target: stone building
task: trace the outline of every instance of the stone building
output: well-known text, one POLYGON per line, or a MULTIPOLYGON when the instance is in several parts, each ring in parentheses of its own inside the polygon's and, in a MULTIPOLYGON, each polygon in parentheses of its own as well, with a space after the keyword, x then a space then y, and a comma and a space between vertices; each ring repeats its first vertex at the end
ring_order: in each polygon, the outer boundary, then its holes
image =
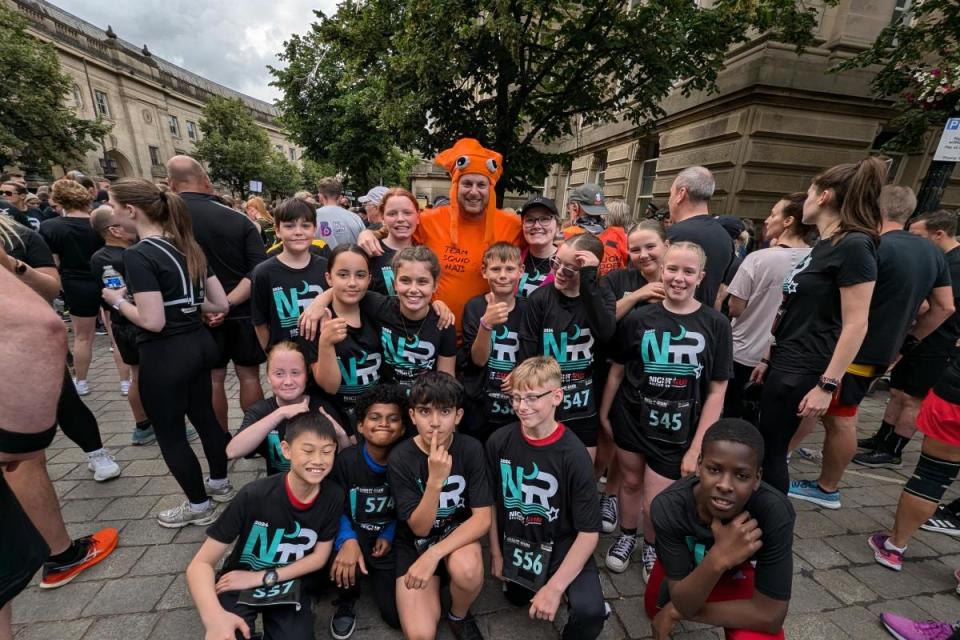
POLYGON ((98 115, 114 126, 111 131, 86 157, 85 172, 112 177, 140 177, 155 180, 165 177, 165 161, 177 153, 191 153, 201 134, 198 124, 205 101, 212 95, 239 98, 250 108, 257 123, 267 131, 271 147, 297 162, 301 157, 301 149, 288 140, 276 120, 278 112, 273 105, 229 89, 151 54, 146 44, 135 45, 122 39, 108 26, 105 31, 43 0, 2 0, 31 20, 30 33, 55 46, 62 69, 74 79, 72 94, 66 97, 78 114, 92 119, 98 115))
MULTIPOLYGON (((563 206, 570 189, 589 181, 601 184, 607 196, 626 200, 637 214, 652 202, 664 208, 671 181, 683 167, 702 164, 716 173, 717 193, 711 207, 714 213, 764 219, 780 194, 805 190, 816 173, 834 164, 855 161, 875 152, 893 133, 885 127, 892 115, 889 102, 874 99, 870 91, 871 70, 860 70, 831 74, 827 70, 870 45, 884 26, 907 13, 911 0, 841 0, 834 6, 819 9, 815 43, 798 57, 793 48, 761 35, 731 51, 717 82, 720 91, 712 94, 696 92, 685 98, 678 89, 660 104, 666 113, 647 134, 627 121, 584 127, 554 147, 573 156, 570 165, 553 167, 542 191, 563 206)), ((892 156, 892 180, 917 189, 926 173, 940 133, 930 134, 923 154, 892 156)), ((960 169, 956 171, 942 201, 945 206, 960 207, 960 169)), ((424 167, 417 167, 426 191, 446 191, 424 167)), ((517 197, 507 197, 506 206, 516 206, 517 197)))

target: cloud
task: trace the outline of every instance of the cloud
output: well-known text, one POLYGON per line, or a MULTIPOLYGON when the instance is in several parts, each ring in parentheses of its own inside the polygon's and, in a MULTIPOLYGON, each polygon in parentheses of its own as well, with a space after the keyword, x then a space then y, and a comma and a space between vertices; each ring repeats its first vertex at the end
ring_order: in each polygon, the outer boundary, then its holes
POLYGON ((106 2, 99 0, 53 0, 55 5, 104 30, 110 24, 119 37, 139 46, 146 44, 152 53, 188 70, 242 93, 271 102, 280 96, 277 89, 268 85, 272 78, 266 65, 280 66, 276 54, 282 50, 283 43, 292 33, 304 33, 315 19, 314 10, 321 10, 329 15, 335 11, 337 0, 276 0, 270 4, 252 0, 137 0, 106 2))

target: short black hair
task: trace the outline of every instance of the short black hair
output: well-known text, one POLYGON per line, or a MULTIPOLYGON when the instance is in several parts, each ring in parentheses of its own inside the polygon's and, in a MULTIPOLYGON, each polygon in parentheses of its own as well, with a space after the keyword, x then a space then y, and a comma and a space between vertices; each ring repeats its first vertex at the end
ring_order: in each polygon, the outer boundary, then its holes
POLYGON ((329 440, 334 443, 338 442, 335 429, 331 421, 319 412, 313 411, 309 411, 290 418, 287 422, 283 439, 290 445, 301 435, 305 433, 311 433, 322 439, 329 440))
POLYGON ((949 237, 953 237, 957 236, 958 220, 957 212, 952 212, 945 209, 941 209, 936 211, 921 214, 909 222, 923 222, 927 230, 933 232, 942 231, 949 237))
POLYGON ((437 408, 458 409, 463 406, 465 394, 463 385, 455 378, 449 374, 435 371, 430 371, 417 378, 410 389, 409 397, 410 407, 423 406, 433 406, 437 408))
POLYGON ((282 201, 274 210, 273 216, 276 223, 289 222, 294 222, 298 220, 304 220, 316 225, 316 213, 313 207, 308 203, 303 200, 296 198, 289 198, 282 201))
POLYGON ((762 435, 754 425, 742 419, 736 418, 722 418, 709 428, 703 438, 701 449, 701 456, 708 444, 715 442, 732 442, 745 445, 754 451, 756 459, 756 465, 758 469, 762 466, 764 455, 764 443, 762 435))
POLYGON ((403 387, 393 384, 381 384, 362 394, 356 401, 356 414, 358 422, 362 422, 365 418, 367 413, 373 405, 380 404, 393 404, 397 405, 405 423, 408 419, 408 410, 409 404, 406 391, 403 387))

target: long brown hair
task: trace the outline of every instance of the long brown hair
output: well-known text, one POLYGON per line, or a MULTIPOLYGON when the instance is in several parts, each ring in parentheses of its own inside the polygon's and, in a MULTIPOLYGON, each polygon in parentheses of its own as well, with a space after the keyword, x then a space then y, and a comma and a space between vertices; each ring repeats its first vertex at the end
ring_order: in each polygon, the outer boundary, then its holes
POLYGON ((792 217, 795 223, 789 227, 785 226, 785 230, 791 235, 804 240, 809 245, 813 245, 817 240, 819 233, 816 225, 804 224, 802 220, 804 203, 807 197, 806 192, 796 192, 783 196, 780 200, 784 203, 782 214, 784 218, 792 217))
POLYGON ((878 200, 886 179, 887 169, 884 161, 876 157, 869 157, 857 163, 842 164, 833 167, 816 176, 812 181, 818 192, 831 189, 834 194, 835 206, 840 215, 839 237, 848 232, 860 231, 878 240, 881 223, 881 215, 878 200))
POLYGON ((112 200, 122 205, 130 205, 142 211, 148 219, 162 227, 173 243, 186 257, 188 270, 191 280, 203 282, 206 278, 207 263, 205 255, 194 237, 190 215, 185 203, 179 196, 171 191, 164 192, 147 180, 136 178, 124 178, 111 185, 109 192, 112 200))

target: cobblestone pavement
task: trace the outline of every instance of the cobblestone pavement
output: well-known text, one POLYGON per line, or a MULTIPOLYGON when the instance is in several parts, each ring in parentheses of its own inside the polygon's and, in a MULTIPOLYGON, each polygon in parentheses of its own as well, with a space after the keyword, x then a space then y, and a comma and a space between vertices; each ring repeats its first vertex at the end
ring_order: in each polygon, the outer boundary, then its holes
MULTIPOLYGON (((48 452, 48 468, 62 502, 63 516, 72 535, 84 535, 106 525, 120 529, 119 547, 109 558, 60 589, 42 592, 35 583, 13 601, 16 640, 202 639, 202 627, 185 586, 184 569, 205 535, 202 528, 164 529, 156 524, 155 513, 183 500, 155 445, 132 447, 129 443, 132 421, 128 406, 119 392, 118 379, 105 338, 98 338, 90 381, 93 392, 84 399, 96 413, 105 442, 123 469, 120 478, 97 484, 86 467, 84 453, 60 434, 48 452)), ((902 472, 851 469, 845 476, 842 510, 831 511, 794 501, 797 512, 793 595, 785 631, 788 639, 875 639, 887 637, 878 622, 878 613, 889 610, 919 618, 956 619, 960 614, 960 600, 954 592, 953 569, 960 566, 960 540, 921 531, 909 548, 903 572, 898 575, 874 563, 865 541, 868 534, 891 524, 902 484, 915 465, 919 450, 915 442, 907 449, 902 472)), ((643 583, 636 565, 620 576, 601 570, 604 591, 613 611, 602 635, 603 639, 650 638, 651 630, 642 608, 643 583)), ((511 608, 490 579, 474 607, 486 638, 558 638, 558 632, 547 624, 530 622, 525 611, 511 608)), ((367 598, 360 603, 356 638, 400 638, 380 622, 374 603, 367 598)), ((878 391, 860 410, 864 434, 879 424, 887 394, 878 391)), ((231 464, 231 480, 238 487, 263 474, 261 460, 240 460, 231 464)), ((686 640, 722 637, 722 632, 699 625, 685 625, 673 637, 686 640)), ((317 604, 317 638, 330 638, 327 627, 332 608, 328 597, 317 604)), ((227 389, 231 397, 230 420, 235 429, 240 419, 236 379, 230 376, 227 389)), ((816 465, 798 460, 791 465, 794 478, 815 478, 816 465)), ((602 539, 596 555, 600 566, 610 538, 602 539)), ((811 436, 811 447, 823 439, 820 433, 811 436)), ((452 637, 444 627, 439 637, 452 637)))

